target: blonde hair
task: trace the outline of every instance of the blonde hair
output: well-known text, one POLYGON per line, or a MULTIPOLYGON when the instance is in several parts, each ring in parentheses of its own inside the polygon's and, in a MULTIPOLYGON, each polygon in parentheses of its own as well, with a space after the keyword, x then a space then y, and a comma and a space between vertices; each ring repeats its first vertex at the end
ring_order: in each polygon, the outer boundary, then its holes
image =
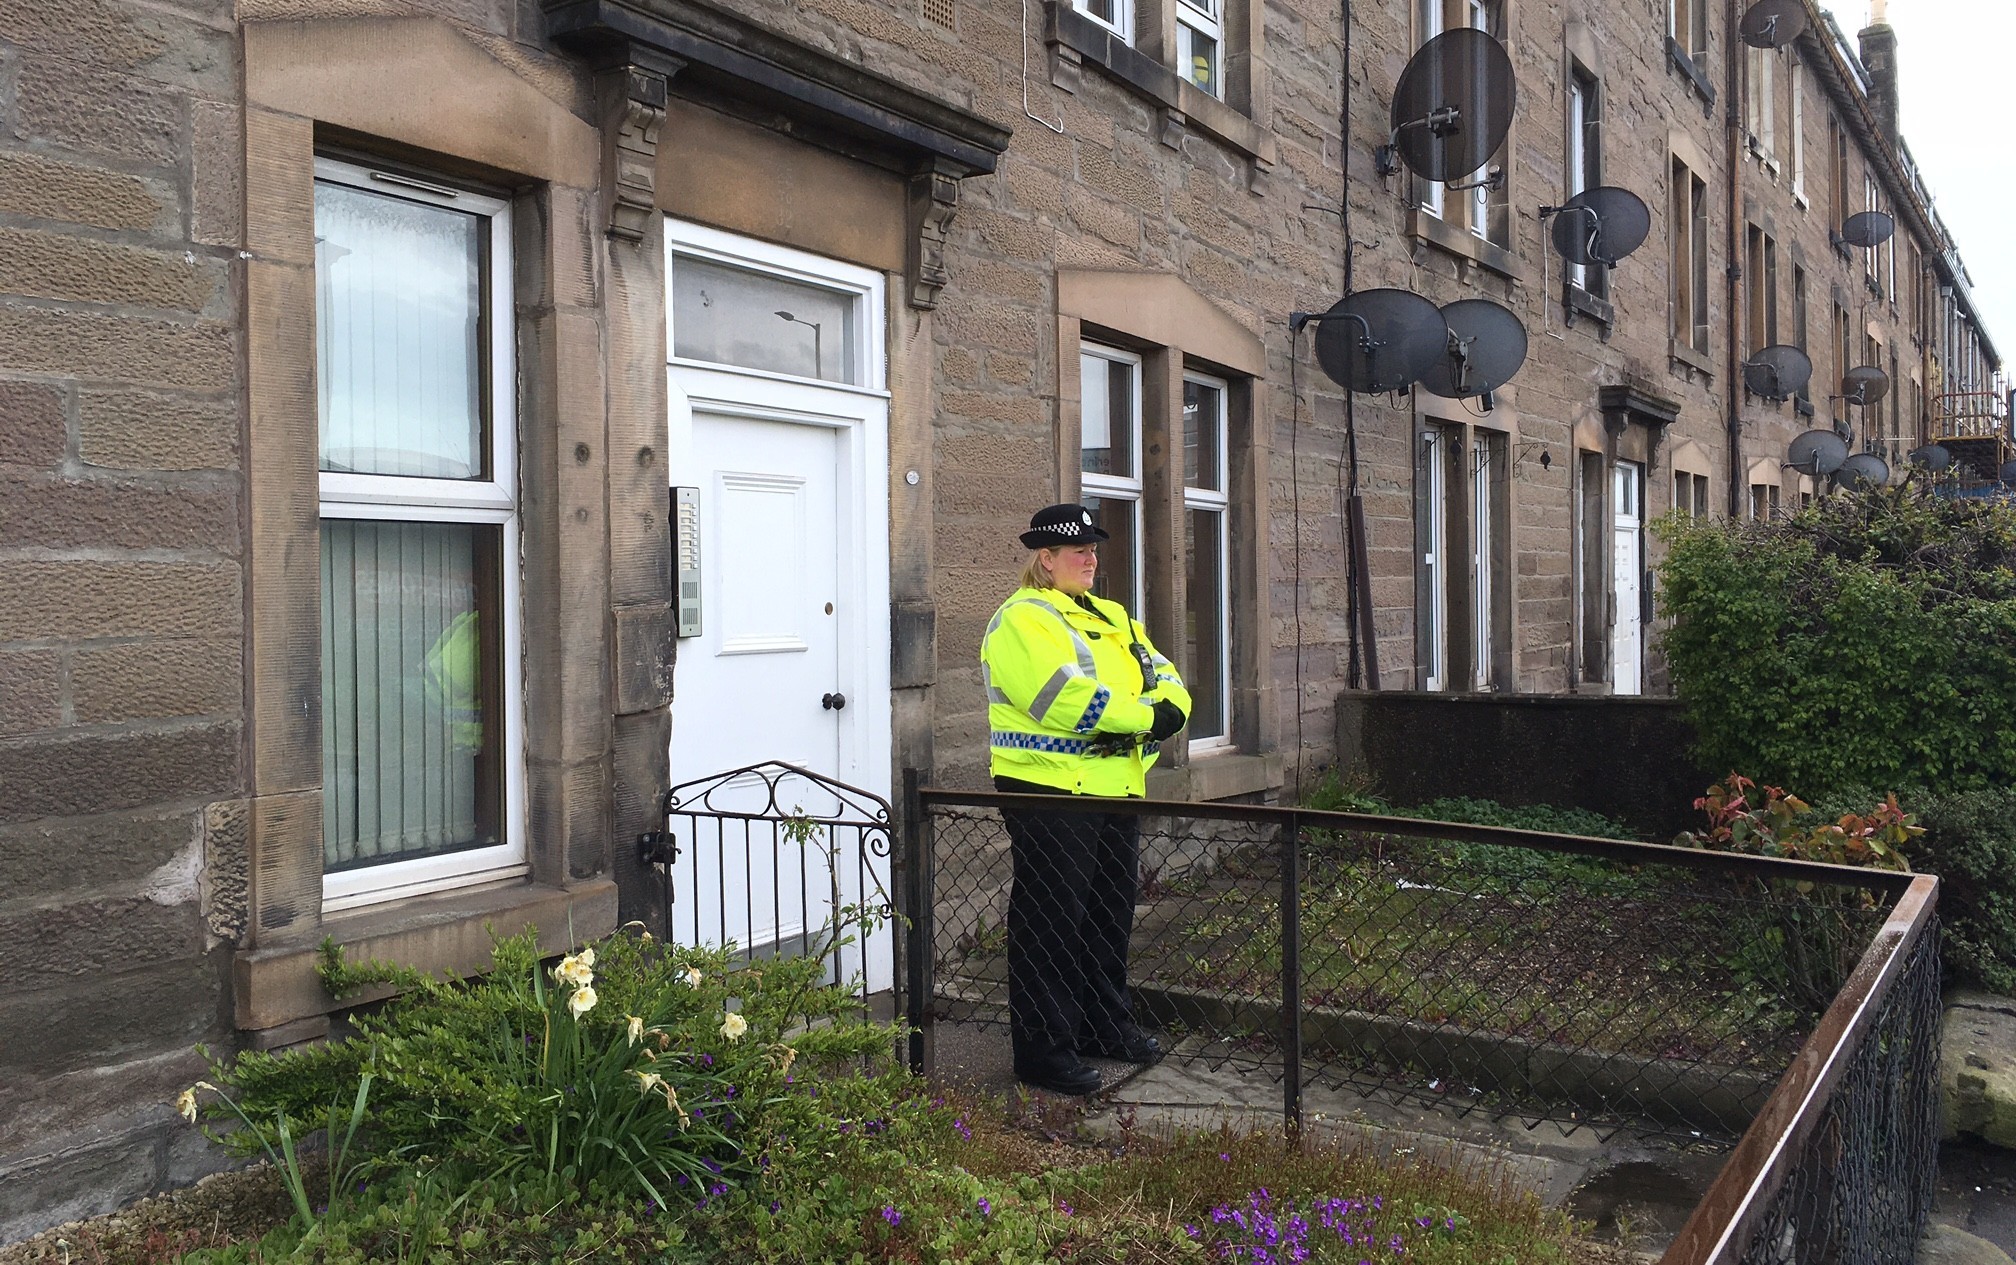
POLYGON ((1019 586, 1025 588, 1046 589, 1055 587, 1055 581, 1052 573, 1043 563, 1040 551, 1033 551, 1022 569, 1018 578, 1019 586))

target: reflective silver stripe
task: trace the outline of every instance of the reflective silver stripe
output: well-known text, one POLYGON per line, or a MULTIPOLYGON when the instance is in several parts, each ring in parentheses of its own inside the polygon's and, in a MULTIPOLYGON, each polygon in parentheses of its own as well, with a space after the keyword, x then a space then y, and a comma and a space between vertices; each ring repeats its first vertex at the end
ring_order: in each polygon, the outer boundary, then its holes
POLYGON ((1012 706, 1012 701, 1005 692, 994 686, 991 679, 991 667, 983 660, 981 665, 984 685, 989 702, 1010 705, 1012 706))
POLYGON ((1028 713, 1040 723, 1055 703, 1061 692, 1071 680, 1081 677, 1083 673, 1075 665, 1065 665, 1059 667, 1037 693, 1031 703, 1028 713))
POLYGON ((992 636, 999 628, 1010 608, 1016 605, 1027 604, 1041 608, 1056 617, 1072 640, 1079 668, 1085 675, 1097 678, 1096 664, 1089 644, 1070 623, 1062 611, 1052 604, 1037 598, 1024 598, 1004 604, 990 622, 983 638, 992 636))

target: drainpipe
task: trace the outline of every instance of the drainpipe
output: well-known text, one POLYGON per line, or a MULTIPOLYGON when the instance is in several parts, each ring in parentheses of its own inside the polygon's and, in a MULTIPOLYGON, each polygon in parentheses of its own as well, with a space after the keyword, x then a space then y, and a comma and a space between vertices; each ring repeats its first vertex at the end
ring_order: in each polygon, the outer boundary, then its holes
POLYGON ((1740 261, 1740 174, 1743 162, 1741 81, 1740 0, 1729 0, 1726 17, 1726 44, 1727 86, 1726 98, 1727 205, 1726 320, 1728 353, 1725 386, 1728 403, 1727 431, 1729 458, 1728 512, 1733 519, 1741 517, 1744 506, 1744 471, 1741 446, 1741 312, 1739 283, 1742 273, 1740 261))

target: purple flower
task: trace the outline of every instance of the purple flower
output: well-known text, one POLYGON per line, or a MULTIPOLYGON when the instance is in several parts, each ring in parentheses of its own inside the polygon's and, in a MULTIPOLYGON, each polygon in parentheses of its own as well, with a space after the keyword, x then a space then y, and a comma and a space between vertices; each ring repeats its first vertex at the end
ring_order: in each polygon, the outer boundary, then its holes
POLYGON ((777 1213, 781 1208, 781 1201, 774 1200, 769 1203, 769 1211, 773 1214, 777 1213))
POLYGON ((708 1187, 708 1194, 711 1196, 718 1196, 728 1194, 729 1187, 724 1183, 717 1182, 708 1187))
POLYGON ((954 1119, 953 1126, 963 1139, 970 1142, 972 1138, 972 1131, 962 1117, 954 1119))
POLYGON ((885 1222, 892 1227, 899 1226, 902 1221, 902 1213, 892 1205, 885 1205, 881 1211, 881 1215, 885 1222))
POLYGON ((1058 1210, 1065 1216, 1073 1216, 1076 1212, 1069 1204, 1059 1199, 1057 1206, 1058 1210))
POLYGON ((992 1209, 990 1201, 983 1196, 977 1200, 976 1206, 978 1211, 983 1218, 991 1217, 992 1209))

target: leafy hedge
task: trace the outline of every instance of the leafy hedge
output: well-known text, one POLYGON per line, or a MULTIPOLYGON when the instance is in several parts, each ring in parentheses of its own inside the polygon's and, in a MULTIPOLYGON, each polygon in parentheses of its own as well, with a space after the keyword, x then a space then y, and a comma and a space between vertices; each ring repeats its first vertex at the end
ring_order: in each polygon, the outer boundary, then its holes
POLYGON ((1750 521, 1668 519, 1658 528, 1669 550, 1660 570, 1663 608, 1674 621, 1663 640, 1675 687, 1697 731, 1699 757, 1706 767, 1739 770, 1759 782, 1788 786, 1811 798, 1849 787, 1956 792, 2016 782, 2016 509, 1993 502, 1940 499, 1909 486, 1824 498, 1783 520, 1750 521))

